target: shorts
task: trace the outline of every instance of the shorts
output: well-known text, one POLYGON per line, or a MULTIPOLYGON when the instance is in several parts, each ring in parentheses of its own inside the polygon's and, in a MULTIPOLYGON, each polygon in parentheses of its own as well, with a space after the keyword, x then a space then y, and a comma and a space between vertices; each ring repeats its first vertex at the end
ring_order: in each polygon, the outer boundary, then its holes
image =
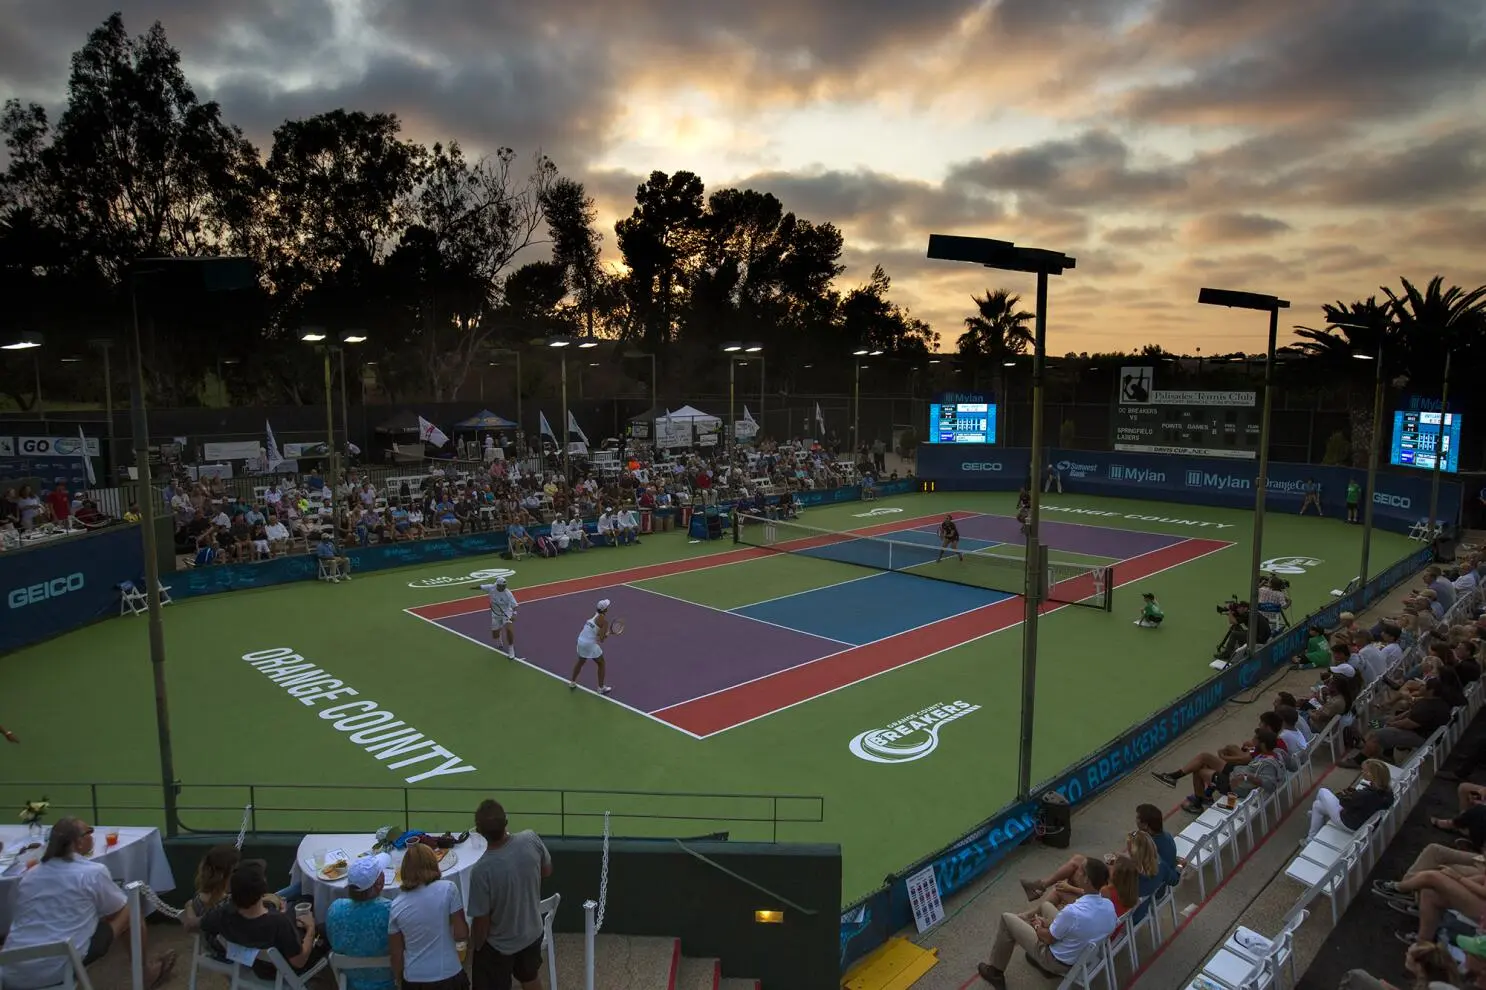
POLYGON ((106 955, 114 941, 114 931, 107 921, 100 920, 95 928, 82 961, 85 966, 91 964, 106 955))
POLYGON ((1164 616, 1142 616, 1142 621, 1143 621, 1158 625, 1162 623, 1164 619, 1164 616))
POLYGON ((602 647, 597 644, 589 644, 579 643, 577 646, 577 656, 582 659, 589 660, 597 660, 603 658, 603 652, 602 647))
POLYGON ((509 990, 513 978, 522 984, 533 982, 539 977, 542 964, 542 940, 540 936, 536 941, 513 954, 501 953, 485 943, 477 947, 474 953, 472 968, 474 990, 509 990))
POLYGON ((502 631, 510 622, 510 620, 500 619, 492 617, 491 624, 491 629, 492 633, 502 631))
POLYGON ((470 982, 468 975, 462 970, 452 977, 442 980, 430 982, 402 981, 402 987, 406 990, 469 990, 470 982))

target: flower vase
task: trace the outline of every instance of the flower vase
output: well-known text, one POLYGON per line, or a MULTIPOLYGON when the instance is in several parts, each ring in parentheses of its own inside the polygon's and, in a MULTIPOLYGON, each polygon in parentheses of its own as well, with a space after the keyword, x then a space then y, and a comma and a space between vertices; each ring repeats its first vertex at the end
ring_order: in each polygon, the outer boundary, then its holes
POLYGON ((40 820, 32 820, 27 822, 28 839, 32 841, 40 841, 43 835, 43 826, 40 820))

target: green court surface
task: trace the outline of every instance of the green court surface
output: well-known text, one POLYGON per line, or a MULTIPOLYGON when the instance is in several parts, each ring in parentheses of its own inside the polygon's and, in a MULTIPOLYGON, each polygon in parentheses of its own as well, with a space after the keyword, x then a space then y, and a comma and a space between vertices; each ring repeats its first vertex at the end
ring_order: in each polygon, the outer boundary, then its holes
MULTIPOLYGON (((838 560, 766 554, 671 533, 646 537, 641 545, 508 564, 496 558, 471 558, 358 576, 349 584, 306 583, 184 601, 164 609, 170 713, 185 825, 234 832, 251 782, 257 788, 258 828, 291 831, 344 826, 350 809, 362 828, 403 820, 404 788, 414 827, 451 827, 465 822, 481 795, 501 796, 518 826, 593 835, 604 809, 617 813, 615 834, 694 835, 726 830, 736 838, 840 842, 845 852, 845 899, 875 889, 883 876, 952 841, 1013 798, 1017 766, 1021 601, 961 583, 873 572, 838 560), (613 598, 631 628, 608 645, 612 699, 565 686, 576 634, 598 593, 613 598), (470 588, 475 570, 506 567, 519 599, 518 664, 491 650, 485 605, 470 588), (895 763, 862 757, 861 737, 931 710, 941 722, 925 754, 895 763), (270 679, 294 654, 343 683, 337 697, 321 699, 270 679), (634 792, 797 795, 821 801, 696 797, 657 798, 634 792), (394 752, 418 734, 452 755, 416 751, 394 752)), ((1044 780, 1212 674, 1207 662, 1226 625, 1213 606, 1248 589, 1250 511, 1070 496, 1045 501, 1045 522, 1089 527, 1179 548, 1117 563, 1114 612, 1066 606, 1041 622, 1034 776, 1044 780), (1155 632, 1132 625, 1144 590, 1158 594, 1168 620, 1155 632), (1167 567, 1161 562, 1184 547, 1191 558, 1167 567), (1121 574, 1155 571, 1129 584, 1121 574)), ((0 749, 0 807, 47 795, 58 809, 90 813, 88 783, 160 780, 146 621, 130 618, 107 621, 2 658, 6 688, 0 718, 24 743, 0 749)), ((1263 557, 1290 571, 1296 620, 1357 574, 1361 529, 1333 520, 1269 515, 1263 557)), ((1014 513, 1014 494, 942 493, 810 509, 800 521, 830 530, 931 530, 945 511, 994 525, 1014 513)), ((101 787, 96 794, 104 824, 159 823, 159 787, 101 787)), ((1092 528, 1053 552, 1056 560, 1097 564, 1113 558, 1092 528)), ((1375 571, 1406 555, 1405 537, 1378 533, 1371 553, 1375 571)), ((913 568, 954 577, 955 561, 913 568)), ((1021 547, 1007 544, 988 552, 1018 556, 1021 547)))

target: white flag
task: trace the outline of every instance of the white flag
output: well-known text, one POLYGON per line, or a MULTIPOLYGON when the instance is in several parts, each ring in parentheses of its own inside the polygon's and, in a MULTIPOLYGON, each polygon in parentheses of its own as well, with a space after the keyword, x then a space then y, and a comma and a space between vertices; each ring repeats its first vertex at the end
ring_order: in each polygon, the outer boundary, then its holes
POLYGON ((85 469, 87 482, 91 486, 96 484, 96 478, 91 459, 88 454, 87 443, 87 439, 80 424, 79 426, 80 454, 85 469))
POLYGON ((286 460, 281 452, 270 423, 266 419, 266 440, 267 450, 266 454, 268 471, 272 471, 286 460))
POLYGON ((424 442, 432 444, 437 447, 442 447, 448 443, 449 439, 437 426, 425 419, 420 414, 419 419, 419 435, 424 442))
POLYGON ((590 443, 586 435, 579 426, 573 413, 569 409, 568 416, 568 430, 570 435, 577 435, 586 446, 590 443))
POLYGON ((822 438, 825 436, 826 429, 822 412, 818 401, 815 407, 815 420, 817 429, 822 438))
POLYGON ((539 434, 551 437, 555 443, 557 438, 550 424, 547 420, 544 413, 539 411, 539 434))
POLYGON ((743 407, 743 421, 750 423, 757 423, 748 408, 746 404, 743 407))

